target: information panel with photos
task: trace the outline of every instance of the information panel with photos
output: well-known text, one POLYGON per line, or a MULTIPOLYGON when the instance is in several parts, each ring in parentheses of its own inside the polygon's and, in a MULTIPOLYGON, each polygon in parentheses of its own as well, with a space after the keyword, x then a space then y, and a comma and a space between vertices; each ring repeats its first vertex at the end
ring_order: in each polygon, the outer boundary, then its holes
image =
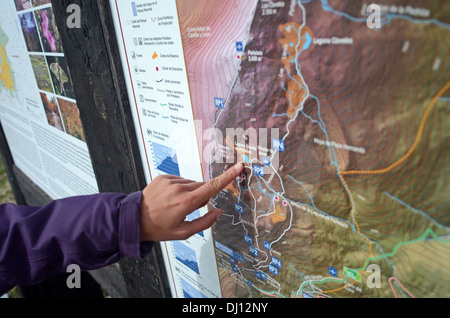
POLYGON ((10 0, 1 2, 0 22, 0 118, 15 165, 53 199, 71 196, 98 193, 98 188, 87 147, 82 123, 80 118, 69 69, 65 57, 50 0, 10 0))

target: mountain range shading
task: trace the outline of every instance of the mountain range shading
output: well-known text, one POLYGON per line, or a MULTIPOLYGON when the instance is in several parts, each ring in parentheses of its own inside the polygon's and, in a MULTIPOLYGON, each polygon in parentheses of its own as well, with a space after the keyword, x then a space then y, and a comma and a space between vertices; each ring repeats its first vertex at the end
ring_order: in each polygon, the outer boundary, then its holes
POLYGON ((172 175, 180 176, 180 174, 177 156, 175 150, 166 146, 161 145, 153 142, 153 147, 155 158, 157 169, 165 173, 172 175))

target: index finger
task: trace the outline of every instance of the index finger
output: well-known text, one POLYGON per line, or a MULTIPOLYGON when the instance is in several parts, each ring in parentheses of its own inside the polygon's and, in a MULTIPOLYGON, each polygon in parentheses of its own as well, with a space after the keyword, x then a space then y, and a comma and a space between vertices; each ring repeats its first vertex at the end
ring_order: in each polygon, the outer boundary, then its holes
POLYGON ((244 167, 243 163, 238 163, 227 170, 219 176, 209 181, 195 190, 194 192, 196 196, 199 200, 203 202, 215 196, 231 182, 238 177, 241 173, 244 167))

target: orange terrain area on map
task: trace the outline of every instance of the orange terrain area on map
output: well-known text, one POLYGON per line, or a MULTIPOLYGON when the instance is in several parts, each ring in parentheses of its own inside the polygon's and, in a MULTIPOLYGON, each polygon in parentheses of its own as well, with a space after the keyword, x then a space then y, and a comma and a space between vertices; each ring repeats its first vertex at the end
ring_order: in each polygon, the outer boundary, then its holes
MULTIPOLYGON (((302 48, 306 42, 306 34, 308 33, 312 36, 312 32, 308 27, 303 27, 301 31, 300 44, 297 30, 301 27, 299 23, 292 22, 284 24, 279 27, 284 36, 279 42, 280 42, 285 51, 286 56, 282 58, 282 62, 286 70, 292 75, 291 64, 293 59, 297 56, 299 48, 302 48)), ((290 105, 287 111, 287 115, 290 117, 294 116, 301 102, 304 100, 306 92, 303 88, 305 85, 301 77, 297 74, 295 76, 291 76, 292 80, 288 84, 286 91, 286 98, 290 101, 290 105)))
POLYGON ((239 190, 235 188, 232 184, 230 184, 226 186, 225 189, 231 192, 234 196, 238 196, 239 194, 239 190))
POLYGON ((270 217, 273 224, 274 224, 285 221, 286 219, 286 214, 283 210, 280 205, 277 205, 274 213, 270 214, 270 217))

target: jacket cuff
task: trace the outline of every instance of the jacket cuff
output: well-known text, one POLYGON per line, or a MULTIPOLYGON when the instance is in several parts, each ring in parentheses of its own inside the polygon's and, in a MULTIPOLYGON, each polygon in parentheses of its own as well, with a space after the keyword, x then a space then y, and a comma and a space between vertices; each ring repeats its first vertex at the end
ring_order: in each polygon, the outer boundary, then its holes
POLYGON ((135 192, 128 195, 122 200, 119 212, 119 246, 121 255, 136 258, 143 258, 151 252, 153 246, 153 242, 140 242, 140 209, 142 194, 141 190, 140 192, 135 192))

